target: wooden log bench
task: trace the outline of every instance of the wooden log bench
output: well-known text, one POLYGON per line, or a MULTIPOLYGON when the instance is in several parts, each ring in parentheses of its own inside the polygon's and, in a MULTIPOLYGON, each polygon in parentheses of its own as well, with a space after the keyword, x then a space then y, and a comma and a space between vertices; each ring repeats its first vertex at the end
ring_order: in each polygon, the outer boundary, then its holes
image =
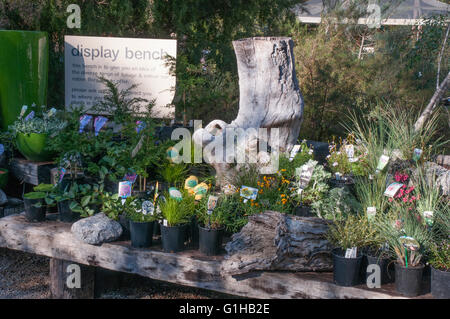
MULTIPOLYGON (((221 273, 222 256, 206 257, 196 250, 187 250, 176 254, 163 252, 157 242, 151 249, 140 249, 132 248, 129 242, 119 242, 107 243, 97 246, 87 244, 75 238, 70 231, 70 224, 50 220, 38 223, 27 222, 24 216, 20 214, 0 218, 0 247, 12 249, 50 257, 52 296, 56 298, 93 298, 94 282, 92 268, 97 267, 114 271, 136 274, 158 280, 193 287, 206 289, 232 295, 254 298, 362 298, 370 299, 377 298, 404 298, 395 292, 393 284, 384 285, 380 288, 369 289, 364 285, 353 287, 342 287, 334 285, 332 273, 268 272, 254 272, 236 276, 225 275, 221 273), (71 292, 69 288, 64 287, 67 276, 67 267, 71 264, 82 265, 82 291, 71 292)), ((418 298, 432 298, 429 293, 418 298)))

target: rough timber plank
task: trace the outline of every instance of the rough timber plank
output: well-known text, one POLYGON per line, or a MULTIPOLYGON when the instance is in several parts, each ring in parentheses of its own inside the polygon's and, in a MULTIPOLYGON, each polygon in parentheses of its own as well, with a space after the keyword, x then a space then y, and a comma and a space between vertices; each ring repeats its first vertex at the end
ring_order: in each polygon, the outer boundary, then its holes
POLYGON ((37 185, 41 183, 51 183, 51 168, 55 167, 54 162, 35 162, 24 159, 18 158, 13 158, 10 165, 11 171, 16 178, 21 181, 27 183, 34 185, 37 185))
POLYGON ((333 284, 330 273, 257 272, 233 277, 221 274, 222 256, 208 257, 201 255, 198 251, 190 250, 175 254, 165 253, 156 248, 152 249, 139 249, 131 248, 128 242, 109 243, 98 246, 86 244, 73 237, 70 231, 70 225, 54 221, 49 221, 37 223, 30 223, 26 221, 23 215, 12 215, 0 219, 0 247, 4 247, 36 254, 116 271, 132 273, 155 279, 193 287, 203 288, 229 294, 255 298, 397 298, 401 297, 383 289, 373 290, 357 287, 340 287, 333 284))

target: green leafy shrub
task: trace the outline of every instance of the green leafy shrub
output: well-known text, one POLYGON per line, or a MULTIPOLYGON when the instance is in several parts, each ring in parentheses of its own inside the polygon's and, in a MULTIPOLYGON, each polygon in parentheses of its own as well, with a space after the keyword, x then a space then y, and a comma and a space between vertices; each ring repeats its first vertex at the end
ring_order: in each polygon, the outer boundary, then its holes
POLYGON ((310 203, 314 213, 318 216, 325 219, 336 220, 342 220, 361 212, 361 206, 360 204, 347 188, 333 188, 320 200, 310 203))
POLYGON ((443 271, 450 271, 450 244, 449 240, 445 240, 440 243, 433 243, 430 247, 430 252, 428 261, 430 265, 434 268, 443 271))
POLYGON ((35 108, 35 114, 33 118, 26 120, 26 116, 19 116, 17 120, 13 124, 9 126, 9 132, 10 130, 15 137, 19 133, 26 134, 35 133, 40 134, 44 134, 55 135, 65 127, 66 123, 53 114, 48 111, 45 106, 39 108, 35 108))

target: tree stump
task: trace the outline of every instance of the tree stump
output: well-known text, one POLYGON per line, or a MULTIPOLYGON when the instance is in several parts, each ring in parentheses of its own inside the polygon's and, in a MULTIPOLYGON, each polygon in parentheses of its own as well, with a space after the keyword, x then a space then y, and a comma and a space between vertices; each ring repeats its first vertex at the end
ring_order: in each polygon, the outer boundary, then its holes
POLYGON ((331 247, 325 237, 328 227, 328 221, 314 217, 300 217, 282 214, 274 211, 267 211, 249 217, 248 223, 240 232, 233 235, 231 240, 226 246, 227 256, 222 268, 225 273, 234 274, 239 274, 252 271, 263 270, 308 271, 332 271, 331 247))
POLYGON ((217 183, 222 186, 230 182, 243 163, 238 161, 236 166, 228 159, 233 159, 239 148, 244 150, 247 154, 252 153, 261 167, 267 166, 264 162, 267 158, 267 152, 262 149, 264 145, 268 145, 272 151, 289 152, 295 143, 299 133, 303 115, 303 100, 296 77, 293 50, 294 43, 290 38, 282 37, 258 37, 232 41, 236 55, 239 78, 239 88, 240 92, 239 111, 235 120, 228 124, 220 120, 214 120, 203 129, 195 130, 193 137, 194 143, 206 149, 214 149, 214 152, 203 152, 205 160, 213 166, 217 173, 217 183), (237 129, 245 130, 246 143, 241 143, 233 138, 229 138, 231 134, 236 134, 237 129), (221 148, 224 152, 217 152, 216 148, 221 148), (263 136, 261 129, 266 129, 263 136), (230 141, 233 145, 225 145, 230 141), (207 147, 212 144, 216 147, 207 147))
POLYGON ((50 283, 51 297, 54 299, 94 299, 94 294, 95 272, 95 267, 88 266, 79 264, 69 261, 52 258, 50 260, 50 283), (78 270, 77 270, 79 266, 79 275, 80 283, 79 288, 73 287, 74 288, 68 286, 68 281, 71 282, 70 286, 74 285, 76 279, 72 276, 77 276, 78 270))

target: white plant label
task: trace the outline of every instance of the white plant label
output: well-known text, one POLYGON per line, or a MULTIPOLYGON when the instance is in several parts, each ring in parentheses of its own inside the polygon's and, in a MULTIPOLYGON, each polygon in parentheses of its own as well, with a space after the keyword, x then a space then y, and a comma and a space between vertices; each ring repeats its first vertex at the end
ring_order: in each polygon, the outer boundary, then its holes
POLYGON ((389 161, 389 156, 383 155, 381 155, 378 163, 376 171, 378 172, 383 170, 385 168, 389 161))
POLYGON ((367 217, 369 221, 375 220, 374 219, 376 215, 376 207, 367 207, 367 217))
POLYGON ((354 145, 352 144, 348 144, 350 145, 345 145, 345 151, 347 155, 348 159, 353 159, 354 157, 354 145))
POLYGON ((301 145, 297 145, 299 144, 295 145, 294 145, 292 149, 290 154, 289 161, 292 161, 295 157, 298 152, 299 152, 301 145))
POLYGON ((391 183, 386 189, 384 193, 384 197, 385 196, 392 198, 394 197, 403 185, 402 183, 394 182, 395 183, 391 183))
POLYGON ((356 258, 357 254, 357 247, 353 247, 348 249, 347 249, 345 254, 345 258, 356 258))

